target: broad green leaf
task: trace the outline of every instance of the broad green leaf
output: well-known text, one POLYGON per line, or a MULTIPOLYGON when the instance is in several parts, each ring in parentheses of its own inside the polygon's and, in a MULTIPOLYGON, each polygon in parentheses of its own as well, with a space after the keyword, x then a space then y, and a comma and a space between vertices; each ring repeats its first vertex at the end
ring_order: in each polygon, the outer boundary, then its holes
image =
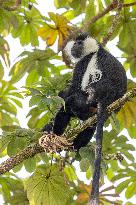
POLYGON ((65 204, 66 200, 70 197, 70 193, 73 191, 70 191, 69 187, 65 182, 62 174, 59 169, 56 165, 51 165, 53 166, 49 167, 42 166, 38 168, 37 169, 35 173, 29 178, 26 184, 27 195, 30 202, 30 204, 32 200, 37 205, 45 204, 48 205, 61 205, 63 200, 63 204, 65 204))

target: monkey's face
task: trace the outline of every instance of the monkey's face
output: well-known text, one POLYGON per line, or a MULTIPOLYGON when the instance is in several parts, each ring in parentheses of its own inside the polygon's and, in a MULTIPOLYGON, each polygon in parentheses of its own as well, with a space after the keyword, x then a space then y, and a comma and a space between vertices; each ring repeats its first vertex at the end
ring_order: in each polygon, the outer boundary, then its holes
POLYGON ((91 37, 87 34, 85 33, 81 33, 83 34, 78 35, 76 39, 72 40, 67 43, 65 48, 64 51, 65 51, 67 56, 72 60, 73 59, 74 61, 78 61, 85 56, 93 52, 96 52, 98 49, 98 44, 96 40, 91 37))
POLYGON ((80 58, 81 58, 81 55, 82 57, 84 47, 83 42, 82 40, 76 40, 73 45, 71 49, 71 54, 75 59, 80 58))

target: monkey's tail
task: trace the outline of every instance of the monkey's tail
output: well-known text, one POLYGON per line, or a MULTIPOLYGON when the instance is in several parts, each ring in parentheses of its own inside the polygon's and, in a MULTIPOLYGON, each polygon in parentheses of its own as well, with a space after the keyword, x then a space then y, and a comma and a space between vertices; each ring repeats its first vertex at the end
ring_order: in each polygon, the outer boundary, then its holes
POLYGON ((99 184, 100 174, 101 158, 102 147, 103 133, 103 129, 104 123, 108 117, 108 114, 106 110, 106 106, 100 103, 98 103, 97 115, 97 119, 96 134, 96 142, 95 159, 95 169, 93 175, 92 187, 90 199, 90 204, 93 205, 98 205, 99 203, 99 184))

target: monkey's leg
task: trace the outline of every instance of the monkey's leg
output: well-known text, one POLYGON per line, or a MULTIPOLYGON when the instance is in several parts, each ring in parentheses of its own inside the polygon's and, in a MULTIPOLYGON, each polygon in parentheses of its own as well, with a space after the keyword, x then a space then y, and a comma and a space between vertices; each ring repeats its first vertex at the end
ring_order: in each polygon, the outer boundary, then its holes
POLYGON ((100 173, 101 157, 102 147, 103 133, 103 129, 104 123, 107 118, 108 115, 107 114, 105 106, 101 106, 103 105, 100 103, 98 103, 98 110, 97 108, 98 114, 97 124, 96 133, 96 149, 95 164, 95 168, 94 172, 93 177, 92 187, 90 204, 93 205, 98 205, 99 203, 99 185, 100 173))
POLYGON ((90 127, 87 128, 77 135, 78 136, 74 139, 73 143, 74 149, 78 150, 82 147, 86 146, 89 142, 93 136, 93 135, 95 131, 95 126, 93 127, 90 128, 90 127))

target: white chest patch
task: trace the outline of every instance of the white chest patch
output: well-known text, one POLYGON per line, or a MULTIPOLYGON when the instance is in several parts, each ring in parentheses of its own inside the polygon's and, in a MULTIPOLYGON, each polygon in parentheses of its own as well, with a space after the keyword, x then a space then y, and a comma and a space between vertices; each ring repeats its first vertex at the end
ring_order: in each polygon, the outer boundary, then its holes
POLYGON ((98 69, 97 62, 97 53, 95 53, 92 57, 89 63, 88 64, 86 71, 84 74, 81 85, 81 89, 84 91, 86 91, 88 87, 88 85, 89 85, 96 82, 100 80, 102 76, 102 74, 101 70, 98 69))

